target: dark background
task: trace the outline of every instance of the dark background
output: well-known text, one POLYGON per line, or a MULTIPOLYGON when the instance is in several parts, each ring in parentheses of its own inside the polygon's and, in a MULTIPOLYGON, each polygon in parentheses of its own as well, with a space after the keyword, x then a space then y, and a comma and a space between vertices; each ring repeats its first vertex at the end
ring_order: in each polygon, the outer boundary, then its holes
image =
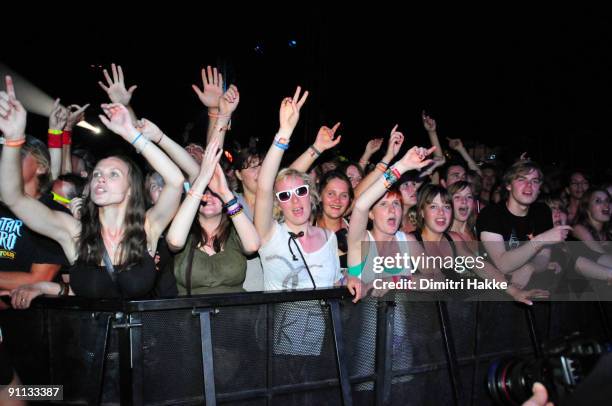
MULTIPOLYGON (((63 23, 60 34, 45 25, 35 25, 4 38, 0 60, 53 97, 61 97, 64 103, 92 103, 86 118, 97 125, 98 105, 106 100, 96 81, 103 79, 101 66, 110 69, 111 61, 123 65, 127 85, 138 84, 132 103, 137 115, 151 119, 176 140, 202 140, 207 117, 190 84, 201 85, 200 68, 209 64, 223 67, 229 81, 240 87, 241 101, 229 137, 244 142, 250 136, 257 136, 265 149, 278 128, 278 106, 283 97, 291 94, 299 83, 311 92, 290 150, 297 154, 314 139, 318 126, 342 121, 340 152, 357 160, 369 138, 386 136, 397 122, 410 145, 427 143, 419 113, 425 108, 437 121, 444 147, 446 136, 462 138, 467 145, 470 141, 502 146, 502 159, 511 160, 525 150, 541 163, 582 167, 595 172, 609 169, 610 106, 612 54, 612 27, 610 15, 598 9, 496 10, 474 9, 415 10, 383 8, 329 10, 314 6, 280 16, 277 11, 232 3, 212 5, 207 3, 204 8, 153 18, 137 13, 106 19, 76 19, 63 23), (233 7, 244 11, 240 19, 231 15, 233 7), (295 40, 298 46, 290 47, 289 40, 295 40)), ((77 143, 87 143, 99 151, 122 145, 107 132, 99 137, 81 130, 77 143)), ((47 126, 45 117, 29 115, 29 133, 44 134, 47 126)))

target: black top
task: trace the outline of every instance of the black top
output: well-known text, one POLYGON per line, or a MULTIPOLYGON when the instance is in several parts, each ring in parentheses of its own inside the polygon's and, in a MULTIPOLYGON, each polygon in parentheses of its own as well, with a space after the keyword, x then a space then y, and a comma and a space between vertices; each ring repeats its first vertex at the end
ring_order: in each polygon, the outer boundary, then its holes
POLYGON ((521 242, 529 241, 529 236, 534 236, 553 228, 551 209, 546 205, 542 203, 533 203, 529 208, 528 214, 523 217, 516 216, 509 211, 505 202, 499 204, 486 206, 481 212, 478 217, 476 226, 479 240, 482 232, 489 232, 502 235, 508 249, 516 248, 521 245, 521 242))
POLYGON ((98 299, 120 298, 127 299, 146 299, 151 298, 155 283, 157 274, 154 260, 146 251, 141 262, 127 269, 123 269, 119 266, 114 266, 117 276, 115 284, 104 266, 97 266, 85 264, 77 262, 74 266, 70 268, 70 284, 75 294, 82 297, 98 299))
MULTIPOLYGON (((60 245, 55 241, 32 231, 19 219, 13 213, 9 208, 0 203, 0 271, 16 271, 29 272, 32 264, 38 263, 43 264, 53 264, 68 265, 69 263, 60 245)), ((45 195, 38 200, 53 210, 67 211, 66 209, 52 200, 49 196, 45 195)))

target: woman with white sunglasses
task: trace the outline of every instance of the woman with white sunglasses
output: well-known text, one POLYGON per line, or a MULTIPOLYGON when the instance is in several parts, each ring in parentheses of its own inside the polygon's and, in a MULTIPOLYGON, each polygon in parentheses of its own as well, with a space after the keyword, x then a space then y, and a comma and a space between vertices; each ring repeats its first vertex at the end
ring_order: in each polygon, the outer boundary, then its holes
POLYGON ((259 251, 264 273, 264 290, 302 289, 333 286, 341 277, 339 261, 337 253, 337 241, 334 233, 312 225, 312 217, 319 199, 315 188, 308 175, 293 169, 284 169, 278 172, 284 151, 288 149, 291 136, 299 120, 299 113, 308 96, 306 91, 300 98, 301 88, 298 87, 293 97, 284 98, 279 112, 280 128, 263 162, 258 179, 255 213, 255 226, 261 238, 262 245, 259 251))

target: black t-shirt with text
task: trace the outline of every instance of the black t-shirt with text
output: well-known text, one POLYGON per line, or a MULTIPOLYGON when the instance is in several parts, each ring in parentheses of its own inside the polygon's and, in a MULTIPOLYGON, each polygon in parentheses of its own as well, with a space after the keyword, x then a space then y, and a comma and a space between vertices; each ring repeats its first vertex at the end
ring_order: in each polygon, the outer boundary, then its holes
POLYGON ((489 232, 498 234, 503 236, 507 249, 517 248, 522 242, 529 241, 530 238, 550 229, 553 228, 551 209, 546 205, 542 203, 533 203, 529 208, 528 214, 523 217, 516 216, 510 212, 505 203, 503 203, 487 206, 479 213, 476 226, 479 239, 482 232, 489 232))
MULTIPOLYGON (((12 212, 8 207, 0 203, 0 271, 16 271, 29 272, 32 264, 53 264, 68 265, 68 262, 60 245, 55 241, 32 231, 18 218, 12 212)), ((49 196, 45 195, 40 200, 43 204, 52 209, 70 213, 67 209, 53 201, 49 196)))

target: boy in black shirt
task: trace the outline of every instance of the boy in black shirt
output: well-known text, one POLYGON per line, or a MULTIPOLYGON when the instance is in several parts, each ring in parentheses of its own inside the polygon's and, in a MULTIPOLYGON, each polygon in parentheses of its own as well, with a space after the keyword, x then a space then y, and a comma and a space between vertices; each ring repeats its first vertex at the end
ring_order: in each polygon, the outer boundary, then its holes
POLYGON ((534 203, 538 197, 543 175, 538 165, 529 161, 519 161, 510 167, 504 176, 504 183, 509 193, 507 201, 498 205, 491 205, 484 208, 477 219, 477 230, 481 241, 488 255, 497 268, 503 273, 510 274, 512 283, 522 289, 527 285, 533 273, 543 271, 548 268, 550 257, 550 249, 545 246, 565 240, 571 227, 567 226, 561 226, 553 227, 551 211, 544 203, 534 203))

